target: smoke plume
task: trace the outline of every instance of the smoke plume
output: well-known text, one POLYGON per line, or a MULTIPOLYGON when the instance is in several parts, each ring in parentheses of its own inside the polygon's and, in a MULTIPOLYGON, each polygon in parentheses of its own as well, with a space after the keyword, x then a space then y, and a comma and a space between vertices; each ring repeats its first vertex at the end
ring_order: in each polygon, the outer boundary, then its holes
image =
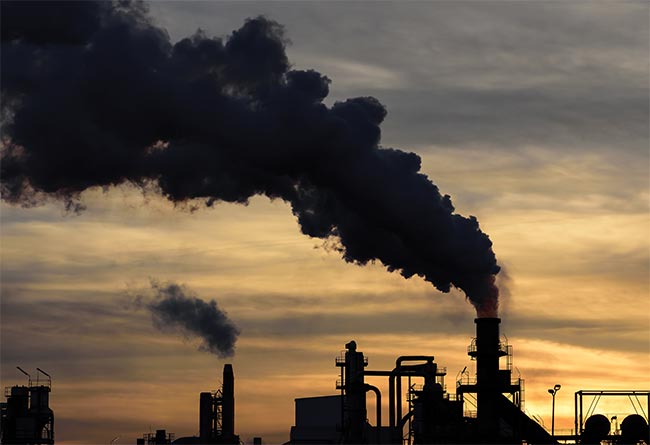
POLYGON ((417 274, 445 293, 453 286, 462 289, 481 313, 496 311, 498 291, 493 281, 499 270, 489 237, 480 230, 477 218, 457 215, 450 199, 421 170, 421 159, 417 154, 380 146, 380 125, 388 111, 374 97, 355 97, 326 107, 322 100, 328 95, 330 79, 314 70, 292 70, 285 51, 286 41, 283 26, 264 17, 251 18, 224 39, 210 37, 200 31, 172 45, 166 31, 153 24, 143 3, 120 2, 2 2, 2 129, 4 137, 0 174, 3 200, 33 206, 50 197, 64 201, 68 209, 81 210, 80 193, 89 188, 115 186, 126 182, 157 191, 173 203, 200 202, 210 206, 221 201, 245 203, 255 194, 288 201, 304 235, 335 240, 343 260, 361 265, 376 261, 408 278, 417 274))
POLYGON ((209 352, 222 357, 228 357, 234 355, 237 338, 240 332, 236 326, 218 306, 216 301, 205 302, 194 295, 185 287, 174 283, 168 283, 162 284, 152 280, 151 285, 152 295, 139 294, 131 298, 131 304, 137 308, 145 308, 151 313, 153 325, 158 329, 164 332, 179 332, 188 338, 201 338, 199 350, 209 352))

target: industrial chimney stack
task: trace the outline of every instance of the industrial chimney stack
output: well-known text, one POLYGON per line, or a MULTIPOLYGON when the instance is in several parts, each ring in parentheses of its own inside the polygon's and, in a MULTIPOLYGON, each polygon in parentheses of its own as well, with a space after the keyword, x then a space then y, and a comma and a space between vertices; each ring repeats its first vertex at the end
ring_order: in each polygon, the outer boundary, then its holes
POLYGON ((499 421, 498 398, 501 393, 499 374, 499 358, 507 354, 500 346, 500 337, 499 330, 500 318, 493 317, 475 318, 476 328, 476 350, 475 355, 477 363, 477 414, 479 435, 487 440, 499 437, 499 421))
POLYGON ((235 434, 234 391, 234 376, 232 364, 225 364, 223 371, 223 381, 222 388, 217 391, 200 393, 199 410, 199 435, 200 443, 205 444, 240 444, 239 437, 235 434))
POLYGON ((222 424, 223 437, 227 438, 235 437, 235 428, 234 424, 235 422, 234 407, 235 403, 234 394, 234 376, 232 364, 224 364, 222 395, 223 399, 222 424))

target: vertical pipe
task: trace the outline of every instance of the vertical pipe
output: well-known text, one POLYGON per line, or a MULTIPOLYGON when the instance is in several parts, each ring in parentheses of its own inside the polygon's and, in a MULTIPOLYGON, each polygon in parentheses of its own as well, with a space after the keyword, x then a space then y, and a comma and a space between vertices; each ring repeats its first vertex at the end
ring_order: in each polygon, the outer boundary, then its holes
MULTIPOLYGON (((405 361, 421 361, 425 360, 431 363, 434 359, 434 356, 416 355, 411 355, 407 356, 399 356, 396 360, 396 365, 393 371, 395 377, 392 377, 392 379, 397 378, 397 392, 394 402, 392 396, 389 401, 390 402, 396 403, 396 410, 397 422, 401 421, 402 417, 402 402, 401 383, 401 379, 402 363, 405 361)), ((396 423, 391 423, 391 426, 394 426, 398 423, 394 422, 396 423)), ((395 416, 393 413, 393 420, 395 416)), ((392 406, 395 408, 395 405, 392 406)))
POLYGON ((580 421, 579 432, 576 433, 582 434, 583 424, 583 402, 582 393, 580 393, 580 421))
POLYGON ((377 428, 376 443, 379 444, 381 443, 381 430, 382 426, 381 411, 381 393, 377 387, 372 385, 366 384, 366 390, 370 390, 374 392, 376 396, 376 426, 377 428))
POLYGON ((397 409, 396 417, 401 420, 402 416, 402 397, 401 382, 402 378, 401 374, 398 374, 397 378, 396 397, 396 411, 397 409))
POLYGON ((344 432, 345 421, 345 383, 346 385, 345 378, 345 367, 341 367, 341 389, 340 400, 341 404, 340 408, 341 418, 341 422, 340 426, 342 434, 346 433, 344 432))
POLYGON ((577 426, 578 418, 578 409, 577 405, 578 405, 577 401, 578 397, 577 391, 574 395, 574 434, 578 435, 578 424, 577 426))
POLYGON ((396 427, 395 414, 395 386, 396 370, 394 370, 389 379, 389 427, 396 427))

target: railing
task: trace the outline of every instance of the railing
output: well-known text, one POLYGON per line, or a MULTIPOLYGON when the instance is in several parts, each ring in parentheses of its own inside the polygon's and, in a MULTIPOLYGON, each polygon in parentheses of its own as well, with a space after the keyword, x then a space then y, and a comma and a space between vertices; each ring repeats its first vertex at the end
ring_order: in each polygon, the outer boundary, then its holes
MULTIPOLYGON (((156 442, 157 436, 156 438, 156 433, 147 433, 143 434, 143 436, 144 441, 145 440, 146 445, 155 445, 159 443, 160 442, 156 442)), ((175 434, 173 433, 166 433, 164 440, 165 440, 165 443, 172 443, 172 442, 175 438, 175 434)))
POLYGON ((4 396, 7 397, 11 395, 11 389, 14 387, 30 388, 34 388, 45 387, 51 390, 51 381, 47 380, 33 382, 35 381, 30 380, 27 385, 16 385, 4 388, 4 396))
POLYGON ((505 344, 506 360, 506 369, 508 370, 512 370, 513 366, 513 349, 511 345, 505 344))
POLYGON ((461 385, 472 385, 477 383, 476 377, 472 377, 468 374, 464 374, 456 381, 457 385, 457 387, 461 385))
MULTIPOLYGON (((345 365, 346 361, 345 353, 340 354, 342 355, 336 357, 335 360, 336 365, 339 366, 345 365)), ((363 360, 364 366, 367 366, 368 364, 368 360, 367 356, 363 356, 363 360)))
POLYGON ((477 401, 474 395, 470 393, 465 393, 462 398, 463 402, 463 408, 465 417, 476 417, 477 407, 477 401), (474 409, 470 409, 470 404, 474 409))
MULTIPOLYGON (((51 388, 47 385, 39 385, 33 384, 30 386, 20 385, 16 385, 9 387, 5 387, 4 390, 4 394, 5 398, 12 396, 12 389, 15 388, 25 388, 23 389, 28 390, 31 388, 37 388, 41 386, 43 386, 49 388, 51 388)), ((29 391, 26 391, 25 396, 29 395, 29 391)))
POLYGON ((574 429, 561 429, 555 428, 555 430, 554 432, 556 436, 566 436, 573 435, 574 433, 574 429))
MULTIPOLYGON (((499 341, 498 348, 499 351, 504 353, 505 355, 512 354, 512 349, 508 344, 507 342, 503 341, 499 341)), ((467 353, 470 355, 477 352, 477 338, 473 338, 471 342, 467 347, 467 353)))

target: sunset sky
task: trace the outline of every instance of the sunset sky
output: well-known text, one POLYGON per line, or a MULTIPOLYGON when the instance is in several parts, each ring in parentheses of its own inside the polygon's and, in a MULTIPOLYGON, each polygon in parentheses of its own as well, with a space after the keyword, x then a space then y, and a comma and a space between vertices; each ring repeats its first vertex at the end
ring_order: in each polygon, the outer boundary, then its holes
MULTIPOLYGON (((167 30, 172 43, 201 29, 208 35, 226 38, 248 18, 263 15, 285 26, 287 54, 294 69, 314 69, 331 79, 327 106, 351 97, 374 96, 389 110, 382 126, 381 145, 419 154, 423 171, 452 200, 458 214, 475 216, 491 239, 500 267, 502 332, 514 349, 514 364, 525 381, 525 411, 551 424, 551 398, 546 389, 562 384, 556 400, 556 432, 573 429, 573 393, 581 389, 650 389, 650 154, 649 149, 650 5, 642 1, 539 2, 493 0, 476 2, 152 2, 149 9, 154 23, 167 30)), ((344 262, 330 243, 303 235, 288 203, 256 195, 247 205, 220 203, 193 211, 128 184, 103 190, 97 186, 80 195, 87 209, 76 215, 54 198, 29 209, 3 201, 1 205, 1 386, 26 383, 16 365, 34 374, 37 366, 51 374, 56 440, 59 444, 106 443, 132 443, 151 429, 164 428, 180 437, 198 434, 198 392, 218 389, 224 363, 234 364, 237 432, 246 444, 256 435, 271 444, 287 442, 294 417, 294 398, 334 394, 338 370, 333 360, 352 338, 369 358, 369 369, 392 369, 397 355, 434 354, 437 363, 448 368, 448 390, 454 393, 456 373, 471 363, 465 351, 474 334, 475 311, 458 289, 444 295, 420 277, 406 279, 377 263, 362 267, 344 262), (134 294, 146 293, 151 281, 180 283, 202 300, 215 300, 241 330, 233 357, 223 358, 197 349, 197 340, 154 328, 150 314, 129 304, 134 294)), ((597 412, 611 415, 635 412, 627 400, 602 401, 597 412)), ((384 380, 371 380, 386 392, 384 380)))

